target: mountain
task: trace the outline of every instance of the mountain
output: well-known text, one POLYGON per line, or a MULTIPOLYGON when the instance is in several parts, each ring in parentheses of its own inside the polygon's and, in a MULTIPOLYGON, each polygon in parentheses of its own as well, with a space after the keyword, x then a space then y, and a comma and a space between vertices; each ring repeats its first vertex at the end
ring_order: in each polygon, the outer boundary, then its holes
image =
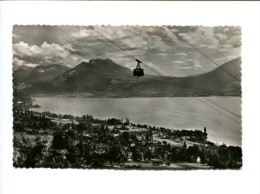
POLYGON ((69 68, 65 66, 61 65, 40 65, 38 66, 37 66, 31 71, 29 75, 24 78, 23 82, 30 84, 38 82, 46 82, 52 80, 59 75, 60 75, 68 70, 69 70, 69 68))
POLYGON ((52 81, 52 86, 56 89, 67 92, 76 91, 82 92, 87 91, 99 91, 106 90, 112 85, 116 84, 120 84, 119 82, 123 81, 123 82, 127 81, 127 76, 131 75, 132 73, 130 69, 121 66, 108 59, 106 60, 96 59, 98 60, 92 60, 88 62, 90 63, 83 62, 76 67, 66 72, 52 81))
POLYGON ((14 83, 18 83, 23 81, 31 72, 33 69, 33 67, 29 67, 23 66, 18 69, 13 71, 13 79, 14 83))
POLYGON ((65 72, 49 82, 34 84, 30 91, 32 93, 59 94, 72 94, 83 93, 95 97, 155 97, 178 96, 209 96, 213 95, 220 96, 241 96, 241 84, 240 86, 241 74, 240 69, 241 59, 239 58, 222 65, 210 72, 204 74, 191 77, 172 77, 149 75, 147 74, 143 77, 133 77, 131 70, 121 66, 109 59, 104 60, 100 59, 92 60, 88 62, 83 62, 74 68, 65 72))
POLYGON ((203 96, 212 95, 222 96, 223 95, 237 96, 241 96, 241 58, 237 58, 237 59, 232 60, 218 67, 212 71, 198 76, 189 77, 185 78, 182 80, 182 84, 188 89, 192 89, 198 94, 203 96))

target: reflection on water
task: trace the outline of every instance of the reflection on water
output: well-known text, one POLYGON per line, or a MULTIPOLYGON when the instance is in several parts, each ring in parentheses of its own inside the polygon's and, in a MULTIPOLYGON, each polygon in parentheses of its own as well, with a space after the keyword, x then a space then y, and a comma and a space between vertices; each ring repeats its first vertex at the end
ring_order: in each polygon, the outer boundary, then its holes
POLYGON ((97 118, 104 119, 113 117, 118 118, 129 118, 130 122, 170 128, 175 129, 198 129, 202 130, 204 126, 207 128, 210 140, 215 142, 241 146, 241 132, 242 128, 241 123, 241 97, 211 97, 201 98, 187 97, 183 98, 179 97, 159 98, 77 98, 55 97, 45 97, 43 98, 33 98, 35 99, 34 103, 42 106, 36 111, 48 111, 59 114, 71 114, 75 116, 80 116, 90 114, 97 118))

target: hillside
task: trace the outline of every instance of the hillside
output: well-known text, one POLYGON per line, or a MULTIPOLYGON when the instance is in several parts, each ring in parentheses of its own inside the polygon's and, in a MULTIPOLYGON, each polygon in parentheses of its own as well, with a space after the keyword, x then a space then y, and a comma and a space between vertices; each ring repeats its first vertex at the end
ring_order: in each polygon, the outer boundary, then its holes
POLYGON ((69 68, 65 66, 61 65, 38 65, 40 66, 36 66, 24 79, 23 82, 30 84, 40 82, 44 82, 53 80, 53 79, 67 71, 69 68))
POLYGON ((224 64, 212 71, 201 75, 190 77, 170 77, 149 75, 147 74, 143 77, 138 78, 132 76, 132 71, 129 69, 121 66, 109 59, 104 60, 98 59, 87 62, 83 62, 74 68, 67 71, 49 82, 42 82, 34 85, 28 90, 32 93, 56 94, 81 93, 86 93, 94 97, 151 97, 182 96, 209 96, 213 95, 220 96, 241 96, 241 90, 240 79, 241 75, 240 70, 241 59, 239 58, 224 64))
POLYGON ((241 58, 237 58, 222 65, 218 67, 214 70, 205 74, 203 74, 198 76, 183 78, 182 83, 185 87, 189 89, 193 89, 197 93, 204 96, 211 95, 215 95, 220 96, 224 95, 237 96, 241 96, 241 58))
POLYGON ((33 69, 32 67, 28 67, 24 66, 18 69, 13 71, 13 79, 14 83, 24 82, 22 81, 26 78, 27 78, 33 69))
POLYGON ((130 69, 120 66, 116 64, 112 61, 108 59, 106 60, 96 59, 98 60, 91 60, 89 63, 83 62, 76 67, 66 72, 58 77, 52 82, 52 86, 57 90, 67 92, 76 91, 81 92, 98 91, 102 91, 108 89, 111 85, 118 84, 122 81, 126 81, 128 76, 132 74, 130 69))

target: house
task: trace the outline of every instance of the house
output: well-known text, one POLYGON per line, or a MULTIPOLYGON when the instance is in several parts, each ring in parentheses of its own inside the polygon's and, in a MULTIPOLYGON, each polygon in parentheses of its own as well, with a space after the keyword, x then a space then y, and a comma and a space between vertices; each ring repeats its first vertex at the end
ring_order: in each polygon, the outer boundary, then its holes
POLYGON ((198 156, 196 160, 196 161, 199 165, 201 162, 201 158, 198 156))
POLYGON ((191 156, 191 162, 200 164, 201 163, 201 159, 198 155, 197 157, 195 156, 191 156))

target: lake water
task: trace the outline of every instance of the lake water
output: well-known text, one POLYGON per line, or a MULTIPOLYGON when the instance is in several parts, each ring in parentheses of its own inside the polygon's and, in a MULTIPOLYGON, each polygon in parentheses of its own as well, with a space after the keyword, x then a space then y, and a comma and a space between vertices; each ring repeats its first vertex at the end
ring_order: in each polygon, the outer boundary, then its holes
POLYGON ((220 144, 224 143, 230 145, 236 145, 241 146, 241 133, 242 129, 241 122, 241 97, 201 97, 197 98, 193 97, 189 97, 141 98, 81 98, 51 97, 44 97, 42 98, 34 98, 34 103, 42 106, 36 111, 48 111, 59 114, 71 114, 75 116, 80 116, 90 114, 96 118, 105 119, 114 117, 115 118, 129 118, 131 123, 142 124, 147 124, 153 126, 164 127, 174 129, 185 129, 192 130, 196 129, 203 130, 204 127, 207 127, 208 136, 209 140, 220 144))

